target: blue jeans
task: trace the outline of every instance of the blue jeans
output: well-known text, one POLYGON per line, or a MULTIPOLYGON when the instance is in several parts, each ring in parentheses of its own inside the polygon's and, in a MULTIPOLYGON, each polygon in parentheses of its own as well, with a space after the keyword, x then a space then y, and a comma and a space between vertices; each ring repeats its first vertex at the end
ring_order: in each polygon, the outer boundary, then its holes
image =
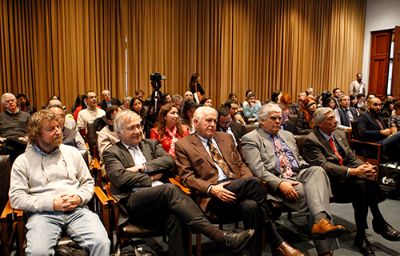
POLYGON ((109 255, 110 247, 110 242, 108 238, 107 233, 98 216, 85 207, 79 207, 75 209, 75 211, 66 213, 62 212, 46 212, 34 213, 30 215, 26 227, 27 231, 26 236, 27 240, 26 255, 54 255, 56 246, 63 232, 69 236, 87 252, 91 255, 109 255))

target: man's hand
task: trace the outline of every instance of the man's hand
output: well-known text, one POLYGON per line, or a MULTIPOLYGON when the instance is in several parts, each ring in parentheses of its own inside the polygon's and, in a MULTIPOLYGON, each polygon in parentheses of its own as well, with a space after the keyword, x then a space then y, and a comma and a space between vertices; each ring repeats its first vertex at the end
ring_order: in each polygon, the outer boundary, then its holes
POLYGON ((134 166, 127 168, 128 171, 135 172, 143 172, 145 169, 144 165, 138 165, 134 166))
POLYGON ((212 195, 217 198, 224 202, 226 202, 228 203, 233 201, 236 200, 235 194, 232 192, 223 187, 227 185, 231 182, 229 181, 226 182, 224 182, 217 185, 212 186, 212 187, 210 190, 211 195, 212 195))
POLYGON ((68 212, 73 210, 80 205, 82 201, 80 197, 78 195, 74 194, 65 194, 57 196, 56 196, 53 201, 53 209, 56 211, 68 212))
POLYGON ((2 137, 0 137, 0 143, 4 143, 2 142, 6 141, 6 138, 2 137))
POLYGON ((28 142, 28 137, 26 136, 22 136, 24 137, 18 137, 18 141, 19 140, 26 143, 28 142))
POLYGON ((299 182, 289 181, 283 181, 279 184, 278 188, 281 192, 285 198, 291 201, 296 202, 299 198, 299 196, 294 187, 295 186, 299 184, 299 182))
POLYGON ((356 168, 350 168, 349 173, 350 176, 356 176, 360 178, 372 180, 375 180, 376 178, 376 166, 374 166, 372 165, 367 162, 367 163, 361 165, 356 168))
POLYGON ((391 131, 388 127, 387 129, 381 130, 380 131, 381 134, 387 137, 391 135, 391 131))
POLYGON ((150 176, 153 181, 155 181, 161 179, 163 175, 163 173, 158 173, 150 176))

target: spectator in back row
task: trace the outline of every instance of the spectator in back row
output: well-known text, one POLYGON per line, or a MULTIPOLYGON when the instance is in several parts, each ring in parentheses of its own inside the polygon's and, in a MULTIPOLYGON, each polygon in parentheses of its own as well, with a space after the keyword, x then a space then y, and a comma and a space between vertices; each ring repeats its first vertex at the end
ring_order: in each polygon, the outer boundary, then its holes
POLYGON ((3 107, 4 111, 0 115, 0 154, 10 154, 11 162, 20 154, 24 152, 27 144, 27 125, 30 115, 26 112, 20 111, 17 105, 16 97, 11 93, 4 93, 1 97, 1 103, 3 107))
POLYGON ((33 114, 35 111, 36 113, 36 108, 32 106, 31 105, 29 101, 29 100, 26 95, 21 93, 16 96, 17 101, 17 105, 21 111, 28 112, 26 113, 33 114))
POLYGON ((103 109, 105 112, 107 108, 113 105, 120 106, 121 106, 121 104, 120 100, 116 98, 112 98, 109 90, 103 90, 102 93, 102 100, 99 105, 100 105, 101 109, 103 109))
POLYGON ((261 108, 261 104, 260 101, 256 99, 256 95, 252 92, 250 91, 246 96, 246 101, 243 102, 243 113, 248 122, 255 122, 257 118, 259 109, 261 108))
POLYGON ((121 109, 120 107, 114 105, 106 109, 106 119, 107 125, 104 127, 98 132, 97 141, 99 156, 102 160, 102 155, 104 151, 105 150, 115 144, 119 139, 117 135, 114 130, 113 122, 115 118, 115 117, 121 109))
POLYGON ((347 95, 342 95, 339 99, 339 107, 334 110, 335 115, 338 123, 337 127, 340 129, 345 130, 345 131, 352 130, 352 122, 356 121, 359 114, 358 113, 356 109, 352 107, 350 107, 350 97, 347 95))
POLYGON ((199 73, 195 73, 191 75, 190 81, 189 88, 193 95, 193 98, 198 105, 200 105, 201 101, 203 98, 205 94, 205 91, 203 87, 201 86, 200 81, 200 75, 199 73))
POLYGON ((240 109, 238 103, 233 101, 228 100, 228 101, 224 103, 224 106, 228 109, 230 114, 233 121, 242 125, 245 125, 246 123, 244 119, 240 113, 239 110, 240 109))
POLYGON ((95 119, 101 117, 105 115, 105 111, 98 107, 97 102, 97 98, 96 93, 92 91, 88 91, 86 95, 87 95, 87 101, 86 99, 87 107, 87 108, 80 111, 78 115, 77 126, 78 130, 84 138, 86 136, 88 123, 93 123, 95 119))

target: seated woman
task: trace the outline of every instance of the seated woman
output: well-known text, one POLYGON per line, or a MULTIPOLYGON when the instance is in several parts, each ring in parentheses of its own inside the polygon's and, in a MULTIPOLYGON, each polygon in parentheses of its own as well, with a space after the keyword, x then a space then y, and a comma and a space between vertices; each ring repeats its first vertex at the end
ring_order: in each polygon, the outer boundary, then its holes
POLYGON ((212 107, 212 99, 210 97, 206 96, 200 101, 200 106, 207 106, 212 107))
POLYGON ((255 122, 258 116, 258 112, 261 107, 261 105, 260 101, 256 99, 256 95, 251 91, 250 91, 246 93, 246 101, 243 102, 243 111, 244 115, 247 120, 248 124, 249 123, 255 122))
POLYGON ((389 122, 389 127, 391 130, 391 134, 394 134, 400 131, 400 101, 396 101, 394 105, 395 114, 390 117, 389 122))
POLYGON ((146 110, 143 106, 143 101, 138 97, 133 97, 130 103, 130 109, 141 117, 142 121, 142 122, 146 115, 146 110))
POLYGON ((195 130, 193 126, 192 121, 193 115, 196 109, 197 109, 197 105, 195 101, 193 100, 186 100, 183 104, 181 111, 180 119, 180 123, 188 129, 190 133, 194 133, 195 130))
POLYGON ((150 130, 150 138, 159 141, 162 146, 166 152, 168 152, 171 156, 175 157, 175 143, 181 138, 189 134, 188 128, 182 126, 179 119, 178 110, 176 106, 172 103, 169 103, 161 107, 158 117, 157 125, 150 130))
POLYGON ((315 99, 311 97, 307 96, 303 104, 300 109, 299 114, 296 125, 298 130, 299 134, 308 134, 314 127, 313 113, 316 111, 317 107, 315 99))

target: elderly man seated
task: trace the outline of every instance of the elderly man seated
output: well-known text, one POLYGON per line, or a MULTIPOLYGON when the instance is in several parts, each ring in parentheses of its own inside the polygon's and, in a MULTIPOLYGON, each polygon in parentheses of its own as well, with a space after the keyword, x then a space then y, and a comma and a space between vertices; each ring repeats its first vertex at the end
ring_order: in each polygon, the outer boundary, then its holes
POLYGON ((30 115, 26 112, 20 111, 17 105, 16 97, 11 93, 4 93, 1 97, 1 103, 5 112, 0 113, 0 154, 11 154, 12 161, 20 154, 24 152, 27 142, 27 125, 30 115))
POLYGON ((258 115, 259 128, 254 130, 242 137, 242 150, 243 158, 255 176, 259 177, 266 182, 269 192, 267 198, 270 200, 281 202, 287 206, 299 212, 304 212, 308 209, 310 213, 311 227, 311 236, 318 239, 314 240, 319 255, 330 255, 332 250, 336 248, 336 244, 334 240, 325 239, 331 237, 335 237, 343 233, 345 229, 340 225, 333 225, 330 207, 330 201, 331 193, 329 179, 324 170, 318 166, 311 166, 305 161, 299 153, 296 145, 296 141, 292 133, 281 130, 282 110, 276 103, 269 103, 262 106, 258 115))
POLYGON ((334 111, 329 108, 319 108, 314 114, 314 118, 316 126, 312 132, 307 136, 304 146, 306 160, 315 165, 322 166, 329 176, 333 193, 338 200, 350 200, 353 204, 357 233, 355 239, 355 244, 363 255, 375 255, 366 236, 365 229, 368 228, 367 221, 368 209, 371 210, 373 217, 373 230, 389 240, 396 241, 400 241, 400 232, 396 230, 385 221, 378 207, 378 203, 384 200, 381 190, 376 181, 376 168, 369 163, 365 163, 357 158, 349 146, 345 133, 337 129, 337 123, 334 111))

